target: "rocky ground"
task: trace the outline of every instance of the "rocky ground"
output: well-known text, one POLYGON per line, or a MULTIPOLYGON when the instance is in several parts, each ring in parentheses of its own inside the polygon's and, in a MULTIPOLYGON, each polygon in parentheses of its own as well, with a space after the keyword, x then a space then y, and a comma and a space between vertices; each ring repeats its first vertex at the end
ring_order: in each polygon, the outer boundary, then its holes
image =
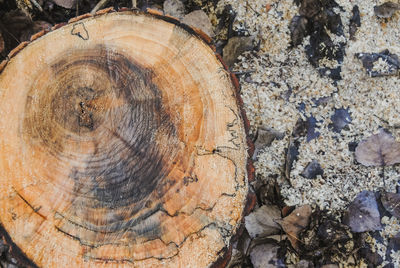
MULTIPOLYGON (((256 148, 253 158, 256 168, 257 180, 251 185, 259 200, 255 211, 246 217, 244 233, 234 245, 230 267, 400 267, 400 169, 396 164, 400 162, 400 106, 399 79, 400 59, 400 7, 399 3, 376 0, 240 0, 236 1, 220 0, 91 1, 87 0, 0 0, 0 60, 4 59, 13 48, 36 32, 73 17, 113 5, 116 10, 121 7, 152 8, 178 18, 185 23, 200 28, 213 38, 217 51, 240 80, 242 96, 251 125, 251 132, 256 148)), ((15 263, 6 246, 0 243, 1 267, 15 267, 15 263)))

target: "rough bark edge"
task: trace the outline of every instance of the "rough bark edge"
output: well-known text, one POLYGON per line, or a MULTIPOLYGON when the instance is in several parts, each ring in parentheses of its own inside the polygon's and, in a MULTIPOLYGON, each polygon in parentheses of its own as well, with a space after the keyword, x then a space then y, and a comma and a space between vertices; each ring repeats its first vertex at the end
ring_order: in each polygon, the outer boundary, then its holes
POLYGON ((15 244, 13 242, 7 231, 5 229, 1 223, 0 226, 0 239, 2 239, 5 245, 9 247, 7 253, 15 259, 18 266, 30 268, 38 268, 38 267, 33 261, 29 259, 21 249, 15 244))
MULTIPOLYGON (((177 18, 171 16, 165 15, 161 12, 149 8, 144 11, 140 11, 135 8, 120 8, 117 12, 111 7, 97 11, 94 15, 87 13, 71 19, 66 23, 60 23, 53 26, 50 31, 41 31, 31 36, 30 41, 23 42, 11 51, 6 58, 0 64, 0 75, 10 60, 20 51, 32 42, 42 37, 49 32, 56 30, 66 25, 88 18, 100 16, 108 13, 119 12, 123 13, 130 12, 136 15, 138 14, 150 16, 178 26, 182 28, 208 45, 224 68, 230 75, 231 81, 234 87, 234 92, 243 123, 247 142, 247 162, 246 166, 248 183, 254 181, 255 177, 255 169, 251 157, 254 152, 254 145, 249 135, 250 124, 244 109, 244 105, 240 93, 240 84, 235 74, 230 71, 228 66, 224 62, 220 54, 217 53, 211 37, 199 29, 180 22, 177 18)), ((254 208, 257 201, 255 193, 249 188, 240 225, 231 239, 228 247, 225 247, 219 252, 217 260, 209 267, 216 268, 224 267, 230 262, 232 250, 232 245, 240 236, 243 232, 244 228, 244 216, 248 215, 254 208)), ((16 259, 18 263, 26 267, 30 267, 37 268, 38 266, 24 254, 24 253, 17 245, 13 243, 11 238, 0 222, 0 236, 9 247, 9 254, 16 259)))

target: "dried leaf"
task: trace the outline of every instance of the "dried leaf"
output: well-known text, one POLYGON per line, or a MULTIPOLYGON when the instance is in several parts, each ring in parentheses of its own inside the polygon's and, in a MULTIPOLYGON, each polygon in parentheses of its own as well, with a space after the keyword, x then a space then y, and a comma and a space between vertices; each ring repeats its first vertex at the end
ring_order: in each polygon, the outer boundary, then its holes
POLYGON ((286 217, 281 220, 277 221, 288 236, 288 238, 294 248, 298 250, 299 235, 302 230, 306 228, 309 224, 312 211, 311 207, 309 205, 305 205, 295 209, 290 215, 286 217))
POLYGON ((306 121, 303 121, 300 117, 297 121, 295 125, 293 130, 292 135, 295 138, 306 136, 307 143, 314 139, 318 138, 320 136, 320 132, 316 131, 317 125, 317 120, 311 115, 312 116, 306 118, 306 121))
POLYGON ((36 33, 41 31, 42 30, 50 31, 50 30, 52 26, 51 24, 45 21, 34 21, 32 25, 28 28, 24 29, 21 33, 20 37, 20 41, 29 41, 31 36, 36 33))
POLYGON ((383 192, 382 192, 381 196, 381 200, 384 207, 391 215, 399 219, 400 219, 400 195, 399 193, 383 192))
POLYGON ((388 250, 399 251, 400 249, 400 233, 397 233, 397 234, 390 238, 389 241, 388 246, 388 250))
POLYGON ((366 166, 386 166, 395 164, 400 162, 400 143, 396 142, 393 136, 381 129, 378 134, 373 135, 359 143, 355 151, 356 160, 360 163, 366 166))
POLYGON ((360 13, 358 5, 355 5, 352 10, 352 16, 350 20, 349 30, 350 40, 354 40, 354 36, 357 30, 357 28, 361 26, 360 13))
POLYGON ((305 259, 301 260, 296 264, 295 268, 313 268, 314 266, 312 262, 308 260, 303 260, 305 259))
POLYGON ((350 227, 353 232, 361 232, 381 230, 382 228, 380 220, 380 215, 374 193, 370 191, 363 191, 359 193, 355 199, 349 206, 344 217, 343 222, 350 227))
POLYGON ((294 16, 291 21, 289 26, 291 37, 291 39, 293 46, 297 46, 301 44, 305 36, 306 36, 310 33, 307 29, 307 25, 308 21, 306 17, 304 16, 294 16))
POLYGON ((213 28, 211 22, 209 18, 205 12, 201 10, 197 10, 188 14, 183 18, 182 23, 186 24, 193 27, 200 29, 209 36, 212 37, 214 36, 213 28))
POLYGON ((228 42, 223 49, 223 59, 226 64, 231 68, 237 59, 243 52, 248 51, 253 49, 254 47, 253 43, 255 38, 252 36, 236 36, 229 39, 228 42))
POLYGON ((75 7, 77 2, 77 0, 52 0, 53 2, 59 6, 64 7, 62 8, 70 9, 75 7))
POLYGON ((299 117, 293 129, 292 134, 293 137, 296 138, 305 136, 307 132, 307 122, 302 120, 302 119, 303 118, 299 117))
POLYGON ((356 53, 355 56, 362 61, 363 66, 366 70, 368 75, 372 77, 377 77, 395 75, 397 74, 400 67, 400 62, 399 57, 395 54, 390 53, 387 49, 377 53, 356 53), (383 67, 376 69, 374 67, 378 61, 383 67))
POLYGON ((244 259, 242 252, 234 248, 232 250, 232 254, 229 262, 226 267, 227 268, 236 268, 241 267, 243 262, 243 257, 244 259))
POLYGON ((391 2, 390 1, 374 7, 374 12, 377 17, 382 18, 388 18, 392 17, 394 13, 398 10, 400 10, 400 4, 391 2))
POLYGON ((314 139, 318 138, 320 136, 320 132, 316 131, 317 124, 316 126, 317 120, 312 115, 309 117, 307 117, 307 134, 306 138, 307 142, 309 142, 314 139))
POLYGON ((278 208, 274 206, 263 205, 247 216, 245 218, 245 226, 251 238, 264 237, 273 234, 278 234, 280 231, 280 226, 275 221, 281 219, 281 214, 278 208))
POLYGON ((277 245, 269 244, 262 244, 256 246, 251 250, 250 254, 250 258, 254 268, 271 268, 282 267, 279 265, 281 261, 278 258, 278 251, 279 247, 277 245))
POLYGON ((258 128, 256 140, 254 142, 255 150, 253 156, 253 160, 257 160, 257 156, 260 150, 266 146, 269 146, 276 139, 280 140, 284 138, 285 134, 286 133, 279 132, 275 130, 272 128, 266 127, 262 127, 262 126, 258 128))
POLYGON ((335 109, 335 111, 331 118, 332 123, 328 126, 333 129, 334 132, 340 133, 342 129, 346 127, 347 125, 351 123, 352 120, 349 113, 347 109, 339 108, 341 109, 335 109))

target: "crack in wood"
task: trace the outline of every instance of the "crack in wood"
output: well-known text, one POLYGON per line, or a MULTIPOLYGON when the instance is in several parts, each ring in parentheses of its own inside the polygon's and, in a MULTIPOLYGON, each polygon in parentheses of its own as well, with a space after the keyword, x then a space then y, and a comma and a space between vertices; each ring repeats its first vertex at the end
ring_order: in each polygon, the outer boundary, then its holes
POLYGON ((40 208, 41 210, 41 206, 40 206, 36 208, 32 205, 18 192, 13 188, 13 189, 19 198, 24 201, 24 203, 30 207, 35 214, 39 215, 42 219, 46 220, 48 218, 46 217, 40 213, 39 212, 40 208))

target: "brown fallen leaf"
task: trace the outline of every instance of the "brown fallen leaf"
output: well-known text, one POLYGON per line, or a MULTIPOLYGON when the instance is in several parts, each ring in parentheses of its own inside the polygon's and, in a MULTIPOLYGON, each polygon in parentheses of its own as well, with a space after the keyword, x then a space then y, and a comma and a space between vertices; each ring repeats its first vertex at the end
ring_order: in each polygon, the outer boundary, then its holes
POLYGON ((272 244, 260 244, 262 245, 257 245, 253 248, 252 249, 250 253, 250 259, 252 263, 254 268, 268 268, 283 267, 279 264, 281 264, 281 260, 279 260, 278 255, 279 246, 272 244))
POLYGON ((75 7, 77 2, 77 0, 52 0, 53 2, 59 6, 63 7, 67 9, 70 9, 75 7))
POLYGON ((386 166, 393 165, 400 162, 400 143, 396 142, 393 136, 382 129, 381 129, 378 134, 373 135, 366 139, 360 142, 356 148, 355 152, 356 160, 360 163, 366 166, 386 166))
POLYGON ((277 219, 281 219, 281 214, 278 208, 274 206, 270 205, 264 205, 259 208, 245 217, 245 226, 251 238, 264 237, 273 234, 277 234, 280 232, 280 228, 276 221, 277 219))
POLYGON ((400 219, 400 194, 398 193, 393 193, 384 191, 382 192, 381 193, 381 200, 384 207, 391 215, 399 219, 400 219))
POLYGON ((299 237, 300 232, 308 226, 310 222, 310 217, 312 213, 312 208, 308 205, 303 205, 303 206, 296 208, 290 215, 286 217, 281 220, 275 220, 281 226, 283 230, 288 236, 288 238, 293 248, 298 249, 299 237))
POLYGON ((226 64, 231 68, 232 67, 239 56, 246 51, 252 50, 254 48, 254 44, 253 43, 255 38, 252 36, 234 36, 228 40, 228 42, 223 49, 223 59, 226 64))
POLYGON ((391 2, 390 1, 374 7, 374 12, 377 17, 382 18, 388 18, 392 17, 394 13, 398 10, 400 10, 400 4, 391 2))
POLYGON ((209 36, 212 37, 215 35, 213 31, 213 27, 209 18, 205 12, 201 10, 196 10, 184 16, 183 20, 182 18, 182 23, 186 24, 193 27, 200 29, 209 36))
POLYGON ((352 232, 357 232, 355 233, 381 230, 382 226, 380 220, 380 215, 377 203, 373 192, 364 190, 358 194, 354 200, 350 204, 343 218, 343 223, 350 227, 352 232))
POLYGON ((291 21, 289 26, 291 37, 292 44, 296 47, 297 46, 301 44, 305 36, 307 36, 309 33, 307 26, 308 21, 306 17, 304 16, 298 16, 298 15, 293 17, 291 21))
POLYGON ((273 141, 277 139, 278 140, 280 140, 284 138, 285 134, 286 133, 280 132, 272 128, 264 126, 260 126, 257 130, 257 133, 256 138, 254 142, 255 150, 253 154, 253 160, 257 160, 257 156, 260 151, 264 148, 270 146, 273 141))

